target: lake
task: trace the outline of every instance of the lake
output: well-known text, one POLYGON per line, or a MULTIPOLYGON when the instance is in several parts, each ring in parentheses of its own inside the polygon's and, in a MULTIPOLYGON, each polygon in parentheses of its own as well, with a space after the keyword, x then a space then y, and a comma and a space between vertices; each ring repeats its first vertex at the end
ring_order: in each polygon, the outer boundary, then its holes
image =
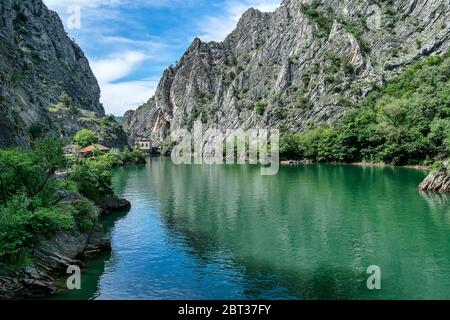
POLYGON ((105 218, 103 222, 112 242, 113 254, 89 262, 82 274, 82 290, 58 295, 56 299, 425 299, 450 298, 450 207, 446 197, 438 194, 426 194, 418 192, 418 185, 426 175, 424 171, 402 168, 388 168, 317 164, 281 168, 277 176, 261 176, 259 167, 250 165, 212 166, 189 165, 175 166, 169 159, 151 158, 146 165, 116 169, 113 180, 116 193, 132 202, 132 210, 127 214, 121 213, 105 218), (381 290, 368 290, 367 285, 367 268, 373 265, 379 266, 381 273, 381 290))

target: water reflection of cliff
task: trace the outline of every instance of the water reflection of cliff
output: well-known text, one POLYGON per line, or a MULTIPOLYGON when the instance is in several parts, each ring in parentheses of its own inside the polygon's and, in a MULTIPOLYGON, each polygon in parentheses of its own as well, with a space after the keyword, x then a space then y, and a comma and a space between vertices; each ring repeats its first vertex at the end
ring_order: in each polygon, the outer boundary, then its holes
POLYGON ((431 208, 442 207, 440 206, 445 205, 449 203, 449 195, 445 193, 435 192, 423 191, 419 191, 421 196, 426 200, 431 208))
POLYGON ((409 170, 385 168, 367 168, 325 165, 316 165, 282 169, 277 177, 260 177, 258 167, 242 166, 174 166, 167 160, 153 160, 145 171, 146 181, 139 182, 158 200, 163 220, 171 232, 183 235, 197 258, 205 261, 219 251, 230 253, 235 265, 245 276, 246 294, 250 297, 259 297, 276 287, 285 288, 292 296, 308 298, 376 298, 379 293, 368 291, 365 285, 367 267, 372 264, 380 265, 384 271, 384 284, 408 295, 434 284, 436 280, 423 273, 413 273, 427 268, 427 263, 438 271, 442 266, 436 261, 448 255, 449 240, 448 227, 443 234, 442 220, 411 187, 422 179, 422 173, 409 170))

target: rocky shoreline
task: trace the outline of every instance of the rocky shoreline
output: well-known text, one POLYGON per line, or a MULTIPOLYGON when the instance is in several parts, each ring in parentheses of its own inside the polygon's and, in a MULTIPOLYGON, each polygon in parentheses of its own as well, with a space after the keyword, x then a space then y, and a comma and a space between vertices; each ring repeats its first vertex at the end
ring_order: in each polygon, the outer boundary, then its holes
MULTIPOLYGON (((76 265, 83 269, 85 260, 91 259, 111 251, 111 241, 107 239, 102 226, 96 218, 93 228, 87 232, 76 231, 70 232, 59 232, 50 239, 41 239, 38 246, 32 250, 31 257, 31 261, 23 267, 15 267, 0 262, 0 299, 25 299, 45 297, 58 293, 59 289, 56 283, 57 277, 65 275, 69 266, 76 265)), ((97 210, 96 207, 100 210, 101 215, 106 215, 116 211, 129 210, 131 206, 130 202, 124 199, 119 198, 113 194, 109 194, 95 205, 92 206, 92 210, 97 210)), ((82 197, 78 195, 73 195, 66 201, 74 201, 82 197)))
POLYGON ((436 172, 431 172, 420 185, 419 188, 422 191, 428 191, 437 192, 450 193, 450 174, 446 168, 442 168, 436 172))
POLYGON ((101 214, 104 215, 108 215, 114 212, 121 211, 123 211, 131 209, 131 204, 128 200, 120 198, 113 193, 110 193, 106 195, 97 203, 98 208, 101 210, 101 214))

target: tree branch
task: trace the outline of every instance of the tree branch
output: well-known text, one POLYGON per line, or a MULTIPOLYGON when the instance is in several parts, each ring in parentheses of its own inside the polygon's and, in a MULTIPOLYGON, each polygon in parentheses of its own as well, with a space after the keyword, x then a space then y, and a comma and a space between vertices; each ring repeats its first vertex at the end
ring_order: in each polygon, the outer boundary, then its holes
POLYGON ((52 203, 52 205, 56 205, 57 204, 69 196, 67 195, 65 195, 61 197, 56 200, 52 203))
POLYGON ((48 173, 46 178, 45 179, 42 183, 40 187, 32 194, 29 196, 33 197, 37 195, 41 192, 42 192, 50 178, 56 171, 56 168, 51 168, 48 173))

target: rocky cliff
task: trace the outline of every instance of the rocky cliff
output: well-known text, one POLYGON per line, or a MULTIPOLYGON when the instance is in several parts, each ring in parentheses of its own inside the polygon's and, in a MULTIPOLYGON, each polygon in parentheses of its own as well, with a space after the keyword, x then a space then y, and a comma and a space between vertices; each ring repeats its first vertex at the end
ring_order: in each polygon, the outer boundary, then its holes
POLYGON ((82 51, 66 34, 62 23, 56 13, 48 10, 41 0, 1 0, 0 5, 0 146, 27 146, 32 136, 44 132, 51 132, 63 137, 71 138, 80 128, 87 127, 95 130, 113 146, 125 146, 126 136, 118 124, 111 118, 105 116, 105 112, 99 101, 100 91, 97 81, 90 68, 88 61, 82 51))
POLYGON ((397 1, 323 0, 285 0, 274 13, 263 13, 254 9, 248 10, 240 20, 236 29, 222 42, 203 42, 196 38, 177 64, 165 71, 154 96, 135 111, 126 112, 123 125, 132 139, 141 138, 152 139, 154 144, 162 144, 172 129, 183 128, 190 129, 196 120, 201 120, 207 126, 221 129, 258 127, 279 128, 283 131, 301 131, 313 124, 327 123, 331 124, 340 118, 350 106, 357 104, 373 89, 399 73, 404 67, 426 56, 445 53, 450 48, 450 5, 448 0, 401 0, 397 1))

